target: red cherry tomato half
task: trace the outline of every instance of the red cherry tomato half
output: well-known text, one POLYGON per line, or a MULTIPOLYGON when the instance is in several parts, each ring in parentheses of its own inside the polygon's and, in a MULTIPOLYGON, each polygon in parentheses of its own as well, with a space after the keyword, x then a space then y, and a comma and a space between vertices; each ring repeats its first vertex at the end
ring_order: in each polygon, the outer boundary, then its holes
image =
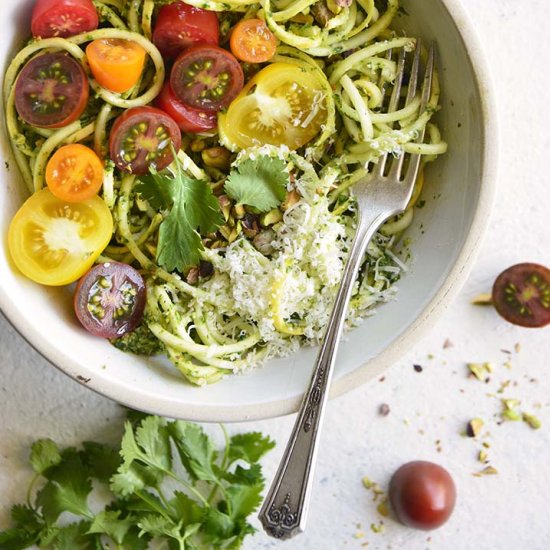
POLYGON ((49 53, 32 58, 22 69, 17 79, 15 91, 15 107, 20 117, 29 124, 44 128, 57 128, 65 126, 78 119, 86 108, 89 95, 89 83, 83 68, 74 58, 62 53, 49 53))
POLYGON ((445 523, 453 512, 456 499, 456 489, 452 477, 442 466, 426 461, 414 461, 401 466, 394 474, 390 482, 389 495, 391 504, 399 520, 407 526, 425 530, 435 529, 445 523))
POLYGON ((550 269, 538 264, 530 263, 521 263, 513 266, 501 273, 494 283, 492 293, 492 301, 498 313, 505 319, 514 324, 529 328, 538 328, 550 324, 550 269))
POLYGON ((194 109, 187 106, 178 99, 172 90, 169 82, 166 82, 160 94, 156 100, 156 105, 174 119, 181 131, 192 133, 204 132, 216 128, 217 124, 217 117, 215 113, 207 112, 194 109))
POLYGON ((31 31, 34 37, 48 38, 53 37, 68 37, 97 29, 99 22, 97 11, 91 0, 37 0, 32 13, 31 31))
POLYGON ((185 48, 200 43, 219 45, 219 22, 215 12, 191 6, 180 1, 160 7, 154 29, 152 40, 165 58, 176 58, 185 48))
POLYGON ((75 314, 86 330, 95 335, 104 338, 117 338, 133 330, 142 321, 146 298, 145 284, 141 274, 129 265, 117 262, 110 262, 97 265, 87 272, 80 280, 75 291, 74 300, 75 314))
POLYGON ((129 109, 117 118, 112 128, 109 142, 111 159, 120 170, 140 175, 148 172, 151 166, 158 171, 164 170, 174 159, 171 147, 177 152, 181 146, 181 133, 175 121, 164 112, 156 108, 147 106, 129 109))
POLYGON ((230 104, 243 87, 244 81, 243 71, 237 59, 230 53, 223 49, 216 46, 204 45, 199 45, 190 48, 183 52, 176 60, 171 72, 170 83, 175 94, 181 101, 192 108, 212 112, 216 112, 230 104))

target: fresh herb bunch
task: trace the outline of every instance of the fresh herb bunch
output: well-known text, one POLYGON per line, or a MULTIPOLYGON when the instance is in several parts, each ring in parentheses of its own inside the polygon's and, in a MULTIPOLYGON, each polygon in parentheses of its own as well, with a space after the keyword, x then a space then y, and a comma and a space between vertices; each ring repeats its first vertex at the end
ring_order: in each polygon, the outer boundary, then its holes
POLYGON ((38 440, 32 445, 30 464, 36 473, 28 488, 26 504, 13 506, 11 513, 15 527, 0 533, 0 550, 18 550, 34 546, 59 550, 98 550, 111 548, 133 550, 148 549, 153 542, 162 542, 166 548, 181 550, 238 549, 246 536, 255 531, 246 519, 260 504, 264 481, 259 459, 273 447, 275 443, 258 432, 235 435, 229 438, 224 429, 225 447, 221 453, 217 451, 211 438, 196 424, 131 413, 127 422, 119 451, 100 443, 84 442, 81 449, 70 448, 62 449, 51 439, 38 440), (98 512, 95 505, 108 488, 113 499, 98 512))

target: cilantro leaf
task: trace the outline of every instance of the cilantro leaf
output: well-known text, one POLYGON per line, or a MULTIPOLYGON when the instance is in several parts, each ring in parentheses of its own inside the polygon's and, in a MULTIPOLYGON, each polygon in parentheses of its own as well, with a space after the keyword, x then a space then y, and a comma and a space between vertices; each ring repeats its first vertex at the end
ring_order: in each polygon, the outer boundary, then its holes
POLYGON ((88 496, 92 489, 89 472, 78 455, 70 454, 68 458, 64 459, 61 463, 53 468, 48 469, 48 482, 37 495, 37 503, 42 509, 42 513, 47 522, 52 523, 56 521, 60 514, 66 511, 85 517, 91 516, 87 501, 88 496))
POLYGON ((41 474, 50 467, 58 465, 62 459, 59 449, 56 443, 50 439, 42 439, 33 443, 31 449, 31 453, 29 461, 35 472, 41 474))
POLYGON ((120 465, 121 461, 119 453, 113 448, 109 446, 94 442, 83 442, 83 458, 90 469, 90 474, 94 477, 101 481, 108 482, 112 475, 114 475, 120 465))
POLYGON ((247 433, 233 435, 230 440, 229 461, 232 463, 237 460, 241 459, 251 464, 258 462, 261 458, 275 446, 275 442, 266 436, 258 432, 251 432, 247 433))
POLYGON ((262 501, 262 497, 263 483, 259 484, 253 485, 233 485, 227 488, 226 492, 231 511, 231 517, 235 520, 244 519, 258 508, 262 501))
MULTIPOLYGON (((62 450, 51 440, 42 440, 33 445, 32 465, 39 473, 31 483, 42 483, 32 503, 13 506, 11 512, 14 527, 0 533, 0 550, 20 550, 31 547, 50 548, 54 550, 101 550, 111 548, 146 550, 153 538, 173 550, 229 549, 238 550, 246 536, 255 531, 246 518, 260 505, 264 480, 258 459, 273 446, 271 440, 258 433, 233 436, 224 452, 219 454, 210 436, 198 425, 181 421, 169 421, 156 416, 129 414, 118 455, 110 446, 86 441, 79 450, 71 447, 62 450), (92 488, 91 478, 110 482, 112 500, 100 511, 93 513, 87 505, 92 488), (65 512, 80 516, 83 520, 67 524, 65 512)), ((94 494, 94 511, 97 497, 106 496, 105 492, 99 491, 94 494)))
POLYGON ((214 471, 213 465, 217 455, 210 439, 198 425, 183 421, 175 421, 169 424, 170 432, 179 452, 182 463, 188 472, 192 479, 205 481, 218 482, 218 477, 214 471))
MULTIPOLYGON (((88 534, 87 532, 90 526, 89 522, 79 522, 70 524, 62 528, 58 529, 52 541, 54 550, 94 550, 104 548, 100 545, 100 541, 97 536, 88 534)), ((40 542, 44 545, 44 540, 40 542)))
POLYGON ((287 186, 289 182, 289 175, 287 171, 285 162, 277 158, 268 157, 264 155, 254 159, 248 159, 240 163, 230 174, 225 183, 225 192, 239 204, 245 204, 253 207, 261 212, 265 212, 277 207, 285 199, 287 186))
POLYGON ((157 260, 161 266, 170 271, 176 270, 183 271, 187 268, 196 265, 200 262, 200 252, 204 249, 198 231, 203 234, 216 231, 224 222, 218 202, 207 182, 189 178, 182 171, 178 163, 178 173, 172 175, 172 177, 154 172, 141 178, 135 189, 154 208, 160 211, 170 211, 160 225, 157 252, 157 260))
POLYGON ((38 538, 38 533, 33 533, 21 528, 14 528, 1 532, 0 533, 0 547, 4 550, 18 550, 28 548, 37 542, 38 538))
POLYGON ((105 534, 112 538, 117 544, 122 544, 129 531, 135 524, 135 519, 131 516, 121 519, 120 516, 120 511, 102 511, 96 515, 88 531, 91 534, 105 534))

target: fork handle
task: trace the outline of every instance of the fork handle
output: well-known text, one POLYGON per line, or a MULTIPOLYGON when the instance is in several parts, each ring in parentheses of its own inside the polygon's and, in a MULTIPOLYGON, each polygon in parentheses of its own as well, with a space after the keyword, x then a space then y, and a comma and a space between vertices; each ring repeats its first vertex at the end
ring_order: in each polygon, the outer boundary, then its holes
POLYGON ((339 342, 353 288, 367 245, 380 225, 394 213, 382 213, 378 212, 370 214, 371 219, 358 219, 358 227, 344 271, 343 276, 316 362, 309 387, 302 402, 290 437, 279 467, 259 514, 259 518, 266 532, 275 538, 288 539, 304 530, 307 518, 320 431, 339 342))

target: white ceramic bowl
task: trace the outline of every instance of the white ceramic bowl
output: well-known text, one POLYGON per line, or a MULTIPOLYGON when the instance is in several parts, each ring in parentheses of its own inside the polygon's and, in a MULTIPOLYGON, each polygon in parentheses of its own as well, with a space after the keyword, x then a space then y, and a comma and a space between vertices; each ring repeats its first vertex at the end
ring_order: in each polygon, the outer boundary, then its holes
MULTIPOLYGON (((398 300, 386 305, 349 335, 341 347, 331 395, 341 394, 376 376, 414 344, 458 291, 469 271, 478 245, 488 221, 495 183, 496 139, 493 100, 486 66, 479 43, 458 0, 401 0, 409 16, 400 16, 397 22, 410 33, 437 42, 443 94, 439 121, 450 152, 431 166, 424 196, 428 201, 424 209, 416 209, 416 221, 410 232, 414 262, 411 271, 400 281, 398 300)), ((0 173, 0 308, 27 341, 62 371, 94 390, 131 407, 162 415, 204 421, 236 421, 278 416, 295 411, 308 381, 317 350, 305 348, 293 357, 274 361, 243 376, 233 376, 211 387, 197 388, 186 383, 172 366, 158 359, 147 360, 119 352, 108 343, 88 335, 74 320, 69 290, 41 287, 28 281, 11 266, 6 245, 7 225, 26 195, 18 175, 6 135, 2 131, 0 141, 4 159, 9 161, 9 171, 2 162, 0 173)), ((2 6, 3 31, 0 37, 0 57, 3 72, 29 28, 31 0, 13 0, 2 6)))

